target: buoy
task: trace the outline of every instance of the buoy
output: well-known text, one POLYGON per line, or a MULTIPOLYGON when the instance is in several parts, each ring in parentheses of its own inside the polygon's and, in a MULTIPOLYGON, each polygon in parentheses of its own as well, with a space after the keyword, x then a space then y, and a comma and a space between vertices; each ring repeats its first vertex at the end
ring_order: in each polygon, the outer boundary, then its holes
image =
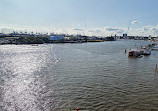
POLYGON ((139 58, 143 57, 141 56, 141 55, 137 57, 139 58))
POLYGON ((79 108, 77 106, 77 111, 79 111, 79 108))

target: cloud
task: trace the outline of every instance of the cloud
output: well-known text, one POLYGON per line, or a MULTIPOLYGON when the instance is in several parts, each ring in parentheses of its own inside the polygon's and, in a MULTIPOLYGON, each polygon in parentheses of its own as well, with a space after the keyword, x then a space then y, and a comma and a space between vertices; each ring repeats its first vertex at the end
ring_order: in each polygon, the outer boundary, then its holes
POLYGON ((109 27, 111 28, 106 27, 108 28, 105 28, 105 30, 112 31, 118 31, 120 29, 109 27))
POLYGON ((113 32, 117 34, 121 34, 125 33, 125 29, 123 28, 111 27, 105 27, 105 30, 108 31, 113 32))
POLYGON ((122 34, 126 32, 124 30, 120 30, 116 32, 120 34, 122 34))
POLYGON ((10 33, 14 31, 10 28, 1 28, 1 32, 4 33, 10 33))
MULTIPOLYGON (((125 33, 126 33, 130 36, 147 36, 151 35, 154 36, 158 36, 158 25, 156 26, 146 26, 137 28, 133 27, 135 28, 131 27, 128 33, 127 30, 128 30, 127 27, 113 27, 109 26, 105 27, 99 27, 93 28, 89 27, 85 29, 84 28, 84 32, 87 36, 88 35, 92 36, 90 35, 103 36, 108 36, 113 35, 122 36, 124 32, 125 33)), ((76 32, 75 29, 74 32, 76 32)), ((135 23, 137 23, 136 21, 135 23)))
POLYGON ((141 22, 136 21, 132 21, 131 24, 137 24, 141 22))
POLYGON ((85 29, 76 28, 72 30, 82 31, 85 29))
POLYGON ((92 30, 88 30, 88 32, 93 32, 91 33, 95 32, 93 33, 99 33, 103 31, 99 29, 94 29, 92 30))
MULTIPOLYGON (((147 36, 151 35, 154 36, 158 36, 158 26, 146 26, 139 28, 136 30, 135 31, 136 33, 137 31, 137 35, 147 36)), ((134 33, 134 31, 133 29, 133 31, 130 33, 134 33)))
POLYGON ((143 26, 143 31, 149 32, 157 34, 158 30, 158 26, 145 26, 144 28, 143 26))
POLYGON ((158 34, 158 27, 154 27, 151 29, 152 33, 157 34, 158 34))
MULTIPOLYGON (((20 32, 20 31, 24 32, 27 31, 29 33, 33 31, 34 32, 47 33, 45 32, 51 33, 53 32, 59 34, 63 33, 66 34, 72 34, 74 35, 79 34, 83 34, 91 36, 93 35, 96 36, 105 36, 116 35, 120 36, 124 33, 127 33, 127 28, 121 27, 109 27, 111 26, 105 27, 89 27, 85 29, 81 28, 66 27, 62 27, 54 26, 53 30, 52 27, 36 26, 18 26, 20 25, 14 26, 6 26, 2 25, 4 26, 0 26, 0 32, 9 33, 11 33, 13 31, 20 32)), ((141 36, 147 36, 151 35, 154 36, 158 36, 158 25, 156 26, 147 26, 136 28, 130 28, 130 32, 129 30, 128 35, 141 36)))
POLYGON ((144 32, 145 31, 149 31, 149 28, 147 27, 143 27, 144 32))

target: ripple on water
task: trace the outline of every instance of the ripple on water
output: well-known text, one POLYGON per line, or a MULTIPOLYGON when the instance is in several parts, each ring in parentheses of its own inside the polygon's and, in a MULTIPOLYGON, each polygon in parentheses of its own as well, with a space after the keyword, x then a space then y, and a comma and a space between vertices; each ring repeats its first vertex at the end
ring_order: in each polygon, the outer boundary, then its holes
POLYGON ((157 62, 155 58, 156 53, 153 58, 152 54, 147 58, 143 57, 139 59, 128 58, 128 54, 124 54, 124 47, 133 47, 138 42, 138 44, 143 43, 142 41, 129 41, 124 42, 120 41, 116 41, 114 42, 94 43, 93 45, 88 43, 86 44, 62 44, 44 45, 40 45, 37 47, 33 47, 28 45, 22 46, 0 46, 0 90, 0 107, 2 110, 13 111, 17 110, 19 111, 23 110, 36 111, 50 111, 48 110, 56 111, 74 109, 78 106, 81 110, 94 111, 115 111, 113 110, 119 111, 126 110, 124 111, 157 110, 158 102, 158 97, 157 93, 158 89, 158 77, 152 73, 152 68, 157 62))

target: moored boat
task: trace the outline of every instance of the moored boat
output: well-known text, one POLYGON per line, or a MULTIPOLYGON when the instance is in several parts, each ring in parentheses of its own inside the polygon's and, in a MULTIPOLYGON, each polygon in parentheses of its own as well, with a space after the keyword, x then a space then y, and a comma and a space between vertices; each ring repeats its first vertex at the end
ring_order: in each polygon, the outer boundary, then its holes
POLYGON ((144 55, 150 55, 151 53, 152 52, 148 49, 144 50, 143 56, 144 55))
POLYGON ((129 51, 128 55, 131 56, 137 57, 141 55, 140 51, 138 50, 133 50, 129 51))

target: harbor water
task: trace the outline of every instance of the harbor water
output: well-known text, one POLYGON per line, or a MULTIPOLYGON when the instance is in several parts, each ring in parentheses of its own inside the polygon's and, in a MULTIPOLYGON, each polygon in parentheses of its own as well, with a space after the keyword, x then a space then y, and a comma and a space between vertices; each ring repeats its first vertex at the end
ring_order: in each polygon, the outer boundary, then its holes
POLYGON ((127 52, 131 49, 138 46, 144 46, 152 43, 148 41, 132 40, 119 40, 117 41, 112 41, 91 43, 71 44, 45 44, 36 46, 26 45, 0 45, 0 111, 67 111, 74 110, 78 107, 80 110, 89 111, 141 111, 158 110, 158 74, 155 74, 155 65, 158 64, 158 51, 152 51, 151 55, 138 58, 128 57, 128 53, 124 52, 127 47, 127 52))

